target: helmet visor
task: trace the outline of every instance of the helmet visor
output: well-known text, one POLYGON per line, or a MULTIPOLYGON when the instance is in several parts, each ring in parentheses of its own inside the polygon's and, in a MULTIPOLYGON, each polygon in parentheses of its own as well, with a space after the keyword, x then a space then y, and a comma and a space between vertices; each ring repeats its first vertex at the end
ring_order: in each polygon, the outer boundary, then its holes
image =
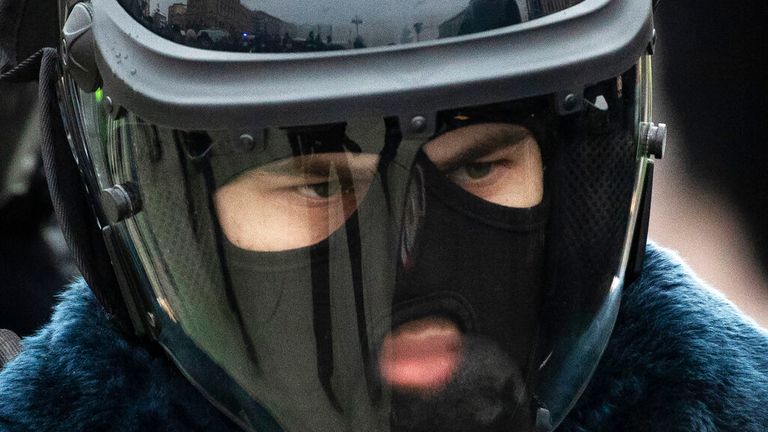
POLYGON ((178 2, 159 2, 153 10, 147 0, 118 0, 135 19, 154 32, 178 43, 199 48, 226 51, 284 53, 339 50, 405 44, 460 36, 512 26, 567 9, 584 0, 388 0, 384 2, 371 0, 352 0, 341 2, 334 0, 305 1, 249 0, 182 0, 178 2))
POLYGON ((621 277, 638 162, 635 129, 637 119, 636 69, 585 89, 582 107, 564 114, 552 109, 552 95, 471 107, 459 107, 415 118, 400 117, 356 118, 334 124, 268 127, 249 130, 181 130, 145 121, 130 111, 115 119, 105 114, 98 95, 69 90, 99 189, 129 182, 137 188, 143 204, 139 213, 115 225, 132 257, 156 325, 157 338, 188 377, 244 428, 255 430, 490 430, 510 427, 531 428, 541 405, 551 403, 552 418, 559 419, 582 389, 610 332, 617 282, 621 277), (590 351, 586 371, 567 360, 590 351), (556 387, 559 401, 541 400, 556 387), (556 378, 562 370, 570 372, 565 384, 556 378))

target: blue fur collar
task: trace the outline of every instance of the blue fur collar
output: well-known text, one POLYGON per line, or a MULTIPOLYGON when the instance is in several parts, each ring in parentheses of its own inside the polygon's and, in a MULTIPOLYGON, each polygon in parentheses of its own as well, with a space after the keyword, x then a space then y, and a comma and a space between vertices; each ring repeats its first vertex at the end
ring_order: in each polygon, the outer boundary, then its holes
MULTIPOLYGON (((705 287, 676 258, 654 246, 649 246, 642 280, 625 290, 617 326, 593 379, 578 404, 557 431, 768 431, 768 332, 759 329, 717 294, 705 287)), ((63 293, 51 323, 24 342, 24 351, 0 373, 0 431, 191 431, 235 431, 235 427, 199 395, 163 356, 129 344, 106 325, 106 318, 83 281, 75 283, 63 293)))
POLYGON ((139 346, 133 346, 120 337, 107 323, 107 318, 87 285, 81 279, 61 294, 61 301, 55 310, 51 322, 32 337, 24 339, 22 353, 0 372, 0 432, 85 431, 166 431, 171 432, 194 431, 240 431, 201 396, 161 353, 154 354, 139 346))
POLYGON ((642 280, 625 289, 616 327, 594 376, 576 407, 557 431, 603 431, 642 432, 651 431, 715 431, 764 432, 768 430, 768 333, 742 314, 730 303, 694 276, 689 268, 669 251, 648 245, 642 280))

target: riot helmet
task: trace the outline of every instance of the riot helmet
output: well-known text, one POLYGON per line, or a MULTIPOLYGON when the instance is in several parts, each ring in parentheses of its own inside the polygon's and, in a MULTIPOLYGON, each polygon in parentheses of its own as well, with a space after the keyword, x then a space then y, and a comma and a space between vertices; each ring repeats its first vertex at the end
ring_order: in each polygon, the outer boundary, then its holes
POLYGON ((653 37, 651 3, 626 0, 478 0, 373 2, 368 0, 305 2, 198 0, 151 4, 145 0, 94 0, 62 3, 62 75, 59 88, 67 133, 117 280, 116 287, 95 287, 123 330, 162 347, 177 367, 210 401, 246 431, 442 431, 552 430, 562 421, 587 384, 614 326, 622 288, 641 259, 650 169, 663 144, 664 128, 650 122, 650 51, 653 37))

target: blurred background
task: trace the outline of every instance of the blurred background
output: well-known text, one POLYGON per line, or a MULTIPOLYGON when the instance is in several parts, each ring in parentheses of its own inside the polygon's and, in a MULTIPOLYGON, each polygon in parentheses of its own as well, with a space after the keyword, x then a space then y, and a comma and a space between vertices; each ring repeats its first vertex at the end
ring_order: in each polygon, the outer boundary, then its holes
POLYGON ((764 327, 768 328, 768 175, 768 142, 766 137, 768 94, 768 75, 761 65, 768 51, 764 23, 768 22, 768 8, 765 3, 752 0, 738 2, 703 0, 663 0, 656 14, 657 43, 654 58, 654 120, 668 123, 669 131, 666 155, 656 165, 649 237, 661 245, 676 250, 703 280, 720 290, 732 301, 764 327))

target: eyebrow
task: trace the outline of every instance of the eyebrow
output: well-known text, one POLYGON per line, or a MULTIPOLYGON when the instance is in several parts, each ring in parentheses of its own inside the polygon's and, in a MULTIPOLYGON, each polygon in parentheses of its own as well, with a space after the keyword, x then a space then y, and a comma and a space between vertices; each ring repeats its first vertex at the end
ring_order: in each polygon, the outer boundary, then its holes
POLYGON ((464 165, 469 162, 479 159, 495 152, 503 148, 517 146, 526 139, 533 136, 527 129, 520 127, 514 128, 506 128, 485 133, 481 136, 477 138, 473 138, 473 142, 465 147, 460 151, 452 155, 440 164, 440 170, 446 172, 452 171, 464 165))

